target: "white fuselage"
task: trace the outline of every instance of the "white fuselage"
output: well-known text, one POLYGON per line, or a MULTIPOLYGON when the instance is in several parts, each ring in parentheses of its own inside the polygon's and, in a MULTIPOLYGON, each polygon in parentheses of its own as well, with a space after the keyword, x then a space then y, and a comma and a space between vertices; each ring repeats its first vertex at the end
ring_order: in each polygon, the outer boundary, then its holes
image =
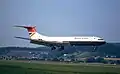
POLYGON ((51 46, 54 45, 62 45, 66 44, 73 45, 101 45, 105 43, 105 40, 99 37, 93 36, 79 36, 65 37, 51 37, 40 35, 40 34, 36 32, 33 36, 29 37, 32 39, 30 40, 34 40, 30 42, 33 43, 37 44, 50 46, 51 44, 51 46))
POLYGON ((78 36, 64 37, 51 37, 40 35, 40 34, 36 32, 33 36, 29 37, 32 39, 37 39, 35 40, 41 39, 45 41, 55 41, 59 42, 68 41, 85 41, 90 42, 88 41, 93 42, 105 42, 105 40, 99 37, 93 36, 78 36))
POLYGON ((86 41, 89 42, 87 41, 97 42, 101 42, 105 41, 101 38, 97 37, 92 36, 94 37, 90 36, 77 36, 73 37, 43 37, 42 39, 46 41, 56 41, 60 42, 67 41, 86 41))

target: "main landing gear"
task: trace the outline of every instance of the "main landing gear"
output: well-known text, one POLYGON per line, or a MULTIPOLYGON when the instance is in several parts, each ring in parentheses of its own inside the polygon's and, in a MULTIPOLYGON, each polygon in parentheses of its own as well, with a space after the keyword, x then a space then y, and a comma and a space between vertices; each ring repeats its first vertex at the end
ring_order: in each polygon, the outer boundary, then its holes
POLYGON ((54 46, 50 48, 52 49, 50 50, 55 50, 57 48, 54 46))
POLYGON ((57 49, 60 51, 64 50, 64 46, 61 46, 61 47, 57 49))
POLYGON ((51 46, 51 50, 59 49, 57 50, 61 51, 64 50, 64 46, 57 47, 53 46, 52 48, 51 46))

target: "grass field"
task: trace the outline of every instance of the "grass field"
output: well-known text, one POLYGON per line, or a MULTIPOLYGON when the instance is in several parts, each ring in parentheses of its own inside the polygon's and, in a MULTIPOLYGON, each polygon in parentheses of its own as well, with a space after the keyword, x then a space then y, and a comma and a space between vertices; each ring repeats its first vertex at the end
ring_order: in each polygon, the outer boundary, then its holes
POLYGON ((0 61, 0 74, 120 74, 120 66, 108 65, 91 64, 69 64, 63 63, 61 64, 62 63, 47 62, 49 63, 45 62, 36 62, 20 61, 0 61))

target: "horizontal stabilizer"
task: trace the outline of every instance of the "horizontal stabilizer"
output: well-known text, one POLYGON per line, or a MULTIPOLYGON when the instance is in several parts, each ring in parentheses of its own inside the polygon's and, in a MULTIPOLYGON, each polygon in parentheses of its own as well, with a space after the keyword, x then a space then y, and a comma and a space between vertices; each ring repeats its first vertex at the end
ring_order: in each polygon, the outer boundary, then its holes
POLYGON ((16 38, 28 40, 32 40, 31 39, 22 37, 14 37, 16 38))
POLYGON ((16 27, 25 28, 29 31, 27 32, 36 32, 36 26, 13 26, 16 27))
POLYGON ((13 26, 16 27, 27 28, 35 28, 37 26, 13 26))

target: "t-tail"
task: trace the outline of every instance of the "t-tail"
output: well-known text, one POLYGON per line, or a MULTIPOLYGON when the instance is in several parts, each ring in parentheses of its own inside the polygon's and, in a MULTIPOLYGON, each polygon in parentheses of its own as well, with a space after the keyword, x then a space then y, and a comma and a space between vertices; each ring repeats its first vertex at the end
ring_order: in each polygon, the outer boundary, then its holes
POLYGON ((41 38, 46 37, 40 34, 36 31, 36 26, 14 26, 17 27, 23 28, 27 29, 27 30, 29 34, 30 39, 43 39, 41 38))

